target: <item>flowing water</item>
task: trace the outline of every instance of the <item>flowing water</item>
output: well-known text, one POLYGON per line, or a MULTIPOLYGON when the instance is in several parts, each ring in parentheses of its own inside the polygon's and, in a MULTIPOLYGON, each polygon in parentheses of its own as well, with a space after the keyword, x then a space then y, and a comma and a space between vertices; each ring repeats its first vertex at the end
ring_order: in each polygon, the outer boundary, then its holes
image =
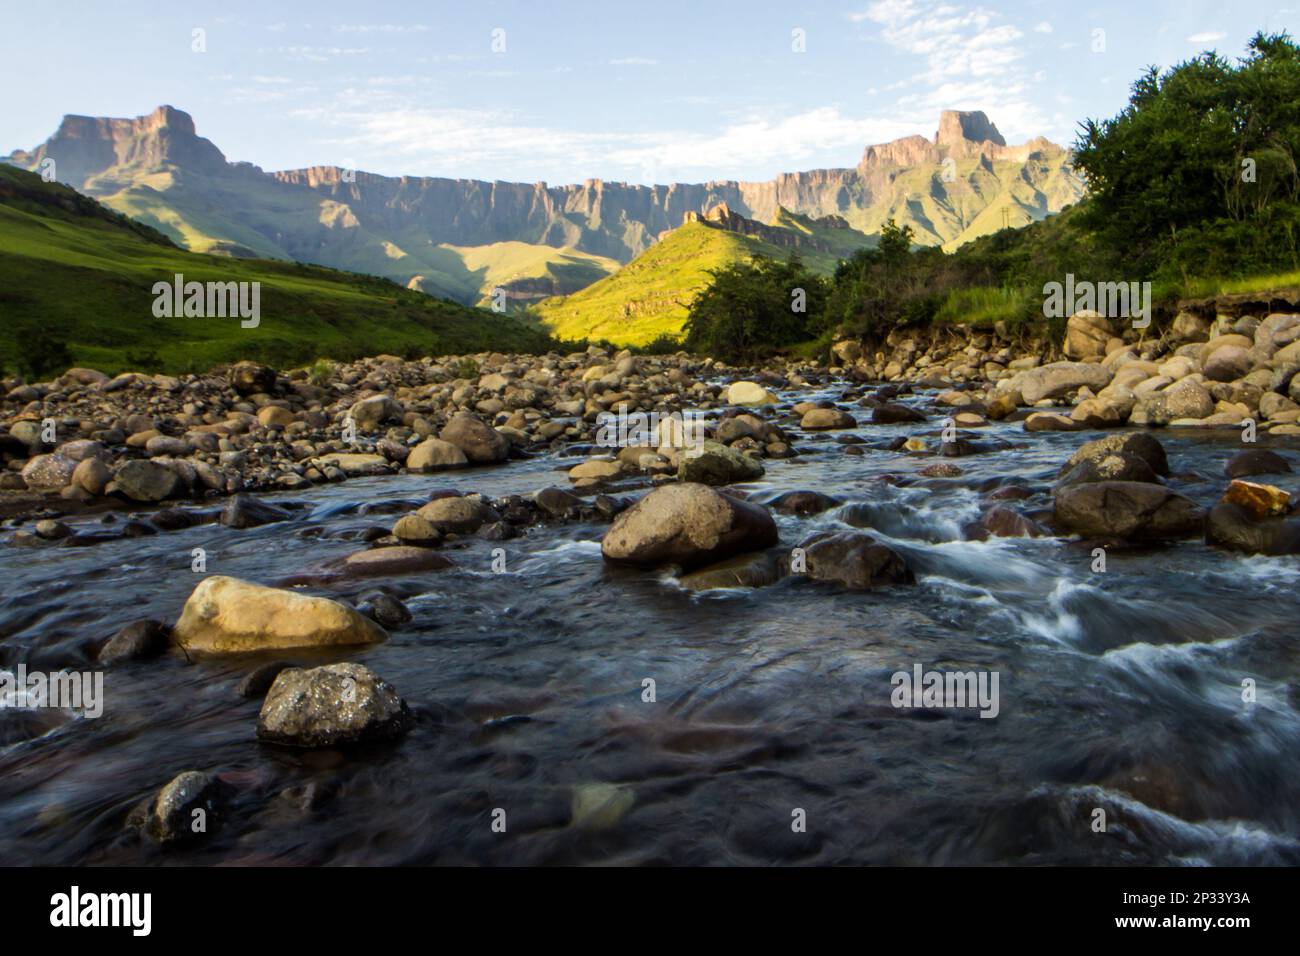
MULTIPOLYGON (((1191 539, 1168 547, 1110 551, 1100 573, 1089 550, 1056 538, 968 540, 963 530, 1002 485, 1023 485, 1033 496, 1014 505, 1030 511, 1050 506, 1050 482, 1073 449, 1096 434, 1025 433, 1014 423, 979 430, 1015 447, 951 460, 966 472, 956 479, 919 479, 914 472, 936 460, 877 450, 850 457, 831 436, 800 435, 800 458, 769 462, 752 495, 810 488, 859 504, 808 518, 778 516, 782 545, 792 547, 813 530, 862 526, 906 556, 918 584, 857 594, 795 576, 767 588, 689 593, 670 574, 609 568, 599 554, 603 523, 542 524, 505 543, 471 538, 449 551, 457 568, 318 591, 353 601, 382 583, 406 601, 415 619, 380 646, 293 661, 359 660, 392 682, 419 716, 413 732, 396 744, 354 752, 296 752, 256 742, 257 703, 235 693, 241 677, 267 658, 192 662, 178 655, 108 669, 103 717, 57 721, 44 736, 0 745, 0 863, 468 864, 968 864, 1011 863, 1300 864, 1300 645, 1295 634, 1300 561, 1228 554, 1191 539), (189 849, 160 851, 122 826, 129 810, 177 773, 193 768, 220 773, 236 793, 223 827, 189 849), (997 672, 1000 712, 987 720, 975 710, 894 708, 890 676, 920 664, 929 670, 997 672), (506 571, 493 572, 493 548, 505 548, 506 571)), ((91 644, 138 617, 174 620, 196 581, 190 549, 206 548, 209 571, 269 583, 364 546, 362 536, 446 486, 496 496, 560 484, 574 459, 544 456, 500 467, 434 475, 362 479, 268 499, 305 502, 300 518, 245 531, 213 524, 88 547, 0 548, 0 665, 88 669, 91 644)), ((1177 489, 1208 505, 1223 491, 1223 462, 1242 446, 1236 430, 1203 433, 1162 431, 1177 489)), ((936 429, 931 423, 853 429, 870 444, 936 429)), ((1269 478, 1296 493, 1290 475, 1269 478)))

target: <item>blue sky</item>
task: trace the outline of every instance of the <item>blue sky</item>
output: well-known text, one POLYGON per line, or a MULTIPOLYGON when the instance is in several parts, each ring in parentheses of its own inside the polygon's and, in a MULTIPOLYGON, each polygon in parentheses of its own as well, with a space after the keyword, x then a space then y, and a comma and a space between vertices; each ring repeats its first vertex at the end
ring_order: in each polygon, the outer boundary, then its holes
POLYGON ((1011 143, 1039 134, 1069 144, 1080 118, 1110 116, 1125 105, 1129 85, 1146 64, 1169 66, 1209 47, 1236 58, 1255 29, 1297 33, 1297 7, 1253 0, 1074 3, 937 0, 861 0, 857 2, 548 2, 331 2, 87 3, 7 3, 0 35, 0 77, 9 91, 0 120, 0 153, 36 145, 51 133, 64 113, 135 117, 164 102, 185 110, 228 157, 273 169, 332 164, 384 173, 568 184, 590 178, 650 182, 769 178, 780 172, 856 164, 865 145, 915 133, 933 136, 941 108, 984 109, 1011 143), (193 51, 193 30, 205 30, 206 51, 193 51))

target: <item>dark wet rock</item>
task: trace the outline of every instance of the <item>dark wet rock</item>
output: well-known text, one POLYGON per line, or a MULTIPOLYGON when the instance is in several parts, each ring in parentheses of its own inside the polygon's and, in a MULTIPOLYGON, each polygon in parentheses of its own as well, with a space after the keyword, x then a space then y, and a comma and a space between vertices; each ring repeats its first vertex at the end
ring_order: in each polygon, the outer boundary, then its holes
POLYGON ((245 494, 236 494, 228 500, 219 518, 220 523, 228 527, 239 529, 245 529, 290 519, 291 514, 288 510, 245 494))
POLYGON ((718 588, 755 588, 774 584, 782 578, 785 572, 783 568, 783 553, 775 548, 765 551, 741 555, 702 567, 679 578, 679 584, 691 590, 706 590, 718 588))
POLYGON ((723 494, 703 484, 681 483, 664 486, 651 492, 617 517, 602 541, 602 555, 610 562, 646 567, 672 563, 687 567, 696 567, 723 559, 739 553, 764 549, 777 544, 778 535, 775 523, 768 511, 761 506, 723 494))
POLYGON ((581 507, 583 503, 582 499, 563 489, 556 487, 548 487, 537 492, 534 498, 535 503, 547 515, 553 518, 564 518, 581 507))
POLYGON ((334 747, 390 740, 404 735, 414 724, 413 715, 394 687, 365 666, 354 663, 339 663, 309 669, 289 668, 280 673, 267 694, 257 721, 257 736, 264 741, 302 748, 334 747))
POLYGON ((413 619, 409 609, 396 597, 383 591, 375 591, 364 596, 358 608, 359 612, 375 621, 387 630, 395 630, 408 623, 413 619))
POLYGON ((1210 509, 1206 522, 1206 541, 1211 544, 1248 554, 1282 555, 1300 553, 1300 518, 1288 517, 1255 518, 1241 505, 1230 503, 1219 503, 1210 509))
POLYGON ((1101 459, 1113 454, 1123 454, 1142 459, 1157 476, 1169 476, 1169 465, 1164 448, 1156 438, 1144 432, 1124 432, 1111 435, 1083 444, 1060 469, 1060 474, 1064 474, 1083 461, 1101 459))
POLYGON ((907 406, 897 403, 885 402, 873 408, 871 418, 872 424, 888 424, 922 422, 926 421, 926 416, 920 412, 907 406))
POLYGON ((718 442, 704 441, 702 448, 686 450, 682 453, 677 475, 682 481, 721 486, 757 479, 763 476, 764 468, 760 462, 718 442))
POLYGON ((1287 459, 1275 452, 1264 449, 1250 449, 1235 453, 1225 465, 1225 475, 1233 479, 1262 474, 1278 474, 1291 473, 1292 469, 1287 459))
POLYGON ((341 577, 351 579, 399 575, 442 570, 453 566, 453 561, 437 551, 422 547, 410 546, 392 546, 372 549, 355 553, 329 566, 329 570, 335 572, 341 577))
POLYGON ((233 389, 240 395, 248 395, 260 393, 270 394, 274 392, 277 384, 277 375, 274 369, 252 362, 240 362, 230 368, 228 379, 233 389))
POLYGON ((237 687, 237 691, 240 696, 247 699, 260 699, 264 698, 279 674, 293 665, 284 661, 274 661, 262 664, 246 674, 237 687))
POLYGON ((160 530, 169 532, 189 528, 201 523, 199 517, 192 512, 177 508, 168 508, 154 514, 150 519, 151 523, 160 530))
POLYGON ((971 530, 971 537, 979 539, 990 537, 1038 537, 1050 535, 1050 531, 1037 522, 1008 507, 1002 506, 994 506, 984 513, 971 530))
POLYGON ((44 519, 36 522, 34 529, 36 536, 47 541, 61 540, 70 536, 73 532, 67 525, 60 521, 53 519, 44 519))
MULTIPOLYGON (((839 532, 821 532, 806 539, 798 546, 803 552, 807 576, 815 580, 839 583, 852 590, 864 590, 887 585, 916 583, 914 575, 900 555, 865 532, 843 531, 839 532)), ((791 572, 798 573, 796 565, 791 572)))
POLYGON ((1133 481, 1160 484, 1160 478, 1145 459, 1123 452, 1112 452, 1087 458, 1080 461, 1062 475, 1055 487, 1060 488, 1075 484, 1103 481, 1133 481))
POLYGON ((1088 537, 1115 537, 1134 540, 1159 540, 1185 537, 1201 533, 1204 523, 1204 512, 1195 502, 1162 486, 1143 482, 1121 481, 1102 481, 1070 485, 1056 491, 1054 517, 1059 528, 1088 537))
POLYGON ((170 640, 170 627, 158 621, 150 619, 142 619, 131 623, 122 628, 107 641, 99 651, 98 660, 106 664, 130 660, 146 659, 159 656, 167 651, 170 640))
POLYGON ((839 499, 816 491, 800 490, 783 493, 765 503, 773 510, 781 514, 805 516, 818 514, 839 506, 843 502, 839 499))
POLYGON ((132 813, 128 821, 129 825, 139 829, 153 841, 162 845, 174 845, 197 839, 213 831, 220 822, 229 788, 214 775, 199 771, 187 771, 178 775, 132 813))

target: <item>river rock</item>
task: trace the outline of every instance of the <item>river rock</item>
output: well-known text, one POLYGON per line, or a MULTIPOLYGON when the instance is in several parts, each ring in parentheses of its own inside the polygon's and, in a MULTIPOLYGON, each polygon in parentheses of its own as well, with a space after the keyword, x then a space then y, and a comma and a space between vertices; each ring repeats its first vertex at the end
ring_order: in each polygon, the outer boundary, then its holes
POLYGON ((684 587, 695 591, 726 588, 756 588, 776 583, 783 576, 782 555, 776 548, 770 550, 740 555, 705 566, 681 576, 678 582, 684 587))
POLYGON ((1067 358, 1076 360, 1105 356, 1107 343, 1115 335, 1110 321, 1099 313, 1092 310, 1081 310, 1067 320, 1067 328, 1063 351, 1067 358))
POLYGON ((440 438, 460 449, 471 463, 491 463, 505 460, 509 453, 509 442, 506 437, 473 414, 462 412, 452 416, 440 433, 440 438))
POLYGON ((1133 481, 1160 484, 1160 479, 1147 461, 1137 456, 1120 451, 1090 456, 1079 462, 1063 474, 1057 482, 1057 488, 1079 483, 1103 481, 1133 481))
POLYGON ((602 541, 602 555, 607 561, 645 567, 673 563, 686 567, 698 567, 742 552, 766 549, 777 543, 778 533, 774 520, 764 507, 725 495, 703 484, 685 482, 662 487, 650 492, 616 518, 602 541))
POLYGON ((805 574, 815 580, 839 583, 852 590, 864 590, 886 585, 915 583, 914 574, 900 555, 865 532, 855 531, 822 532, 809 537, 798 546, 804 554, 805 574))
POLYGON ((176 776, 151 799, 136 809, 129 818, 129 824, 139 829, 152 840, 163 845, 173 845, 193 840, 216 829, 229 788, 214 775, 199 771, 186 771, 176 776))
POLYGON ((812 408, 804 413, 801 420, 801 427, 807 430, 826 430, 852 428, 856 426, 856 421, 852 415, 838 408, 812 408))
POLYGON ((839 499, 816 491, 801 490, 786 492, 781 494, 767 503, 769 507, 781 514, 807 516, 821 513, 839 506, 843 502, 839 499))
POLYGON ((100 649, 97 658, 101 663, 108 664, 129 660, 144 659, 159 656, 167 650, 170 640, 170 629, 164 624, 155 620, 143 619, 131 623, 122 628, 109 639, 100 649))
POLYGON ((464 466, 469 462, 466 454, 457 446, 437 438, 428 438, 412 449, 405 463, 408 471, 423 473, 464 466))
POLYGON ((779 404, 779 399, 776 395, 757 383, 749 381, 738 381, 731 384, 727 390, 726 397, 727 404, 735 406, 757 406, 775 404, 779 404))
POLYGON ((1206 520, 1206 539, 1208 543, 1246 554, 1285 555, 1300 553, 1300 518, 1276 517, 1257 520, 1244 508, 1237 504, 1222 502, 1211 508, 1206 520))
POLYGON ((220 654, 298 648, 358 645, 384 641, 388 635, 377 624, 352 609, 332 600, 259 585, 231 577, 217 575, 204 578, 192 592, 172 633, 172 641, 189 651, 207 654, 220 654))
POLYGON ((1060 474, 1064 475, 1081 462, 1102 459, 1112 454, 1118 453, 1138 458, 1144 461, 1156 475, 1169 475, 1169 468, 1166 452, 1159 441, 1145 432, 1128 432, 1113 435, 1087 442, 1080 446, 1060 470, 1060 474))
POLYGON ((721 486, 760 478, 766 472, 760 462, 716 441, 706 440, 700 449, 682 453, 677 475, 682 481, 721 486))
POLYGON ((1134 540, 1159 540, 1183 537, 1200 533, 1204 522, 1204 512, 1195 502, 1162 486, 1144 482, 1122 481, 1101 481, 1073 484, 1057 490, 1055 498, 1055 520, 1062 529, 1091 538, 1115 537, 1134 540))
POLYGON ((345 578, 361 578, 393 576, 443 570, 453 566, 453 562, 445 556, 427 547, 402 545, 398 546, 381 547, 354 553, 329 568, 345 578))
POLYGON ((1239 506, 1253 518, 1258 519, 1287 514, 1290 498, 1290 494, 1282 489, 1269 485, 1235 479, 1230 484, 1220 502, 1239 506))
POLYGON ((266 696, 257 721, 257 737, 263 741, 303 748, 334 747, 390 740, 404 735, 414 724, 413 715, 394 687, 365 666, 355 663, 338 663, 310 669, 289 668, 279 673, 266 696))
POLYGON ((288 510, 242 493, 233 496, 228 500, 220 515, 219 522, 224 526, 237 529, 247 529, 271 523, 287 520, 292 516, 288 510))
POLYGON ((154 461, 141 459, 124 461, 117 469, 114 475, 113 484, 118 492, 133 500, 143 502, 158 502, 168 497, 176 490, 179 480, 177 473, 165 465, 154 461))
POLYGON ((1239 478, 1261 474, 1280 474, 1291 473, 1292 469, 1286 458, 1272 451, 1264 449, 1250 449, 1235 453, 1225 465, 1225 474, 1230 478, 1239 478))
POLYGON ((98 496, 103 494, 112 477, 108 467, 101 459, 92 457, 81 460, 77 465, 72 475, 71 483, 91 495, 98 496))
POLYGON ((1085 386, 1097 393, 1111 381, 1112 372, 1100 363, 1058 362, 1020 372, 1010 382, 1011 388, 1020 392, 1025 402, 1031 405, 1044 399, 1062 397, 1085 386))
POLYGON ((926 421, 926 416, 921 412, 900 403, 885 402, 872 409, 871 418, 872 424, 888 424, 921 422, 926 421))
POLYGON ((264 393, 269 394, 274 392, 277 382, 277 373, 267 366, 245 361, 232 366, 229 372, 229 381, 234 390, 241 395, 264 393))
POLYGON ((476 499, 464 497, 442 497, 429 502, 421 507, 415 514, 427 521, 441 533, 471 534, 493 517, 489 508, 476 499))
POLYGON ((22 469, 21 476, 29 488, 36 491, 59 491, 71 482, 78 463, 62 455, 53 453, 39 455, 30 459, 22 469))
POLYGON ((400 420, 403 412, 402 405, 385 393, 368 397, 354 403, 348 411, 348 415, 360 429, 371 430, 385 422, 400 420))

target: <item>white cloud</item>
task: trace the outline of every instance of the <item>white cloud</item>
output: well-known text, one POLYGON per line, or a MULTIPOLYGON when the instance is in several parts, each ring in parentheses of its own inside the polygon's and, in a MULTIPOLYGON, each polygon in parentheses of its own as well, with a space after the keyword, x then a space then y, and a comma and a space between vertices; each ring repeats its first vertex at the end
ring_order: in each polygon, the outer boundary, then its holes
POLYGON ((1212 43, 1225 38, 1227 34, 1220 32, 1216 32, 1208 31, 1194 34, 1188 37, 1186 42, 1195 44, 1212 43))
POLYGON ((847 117, 837 107, 829 106, 784 116, 749 115, 708 133, 677 130, 644 130, 633 133, 561 129, 528 123, 511 113, 447 109, 402 109, 346 112, 316 108, 298 111, 295 116, 335 127, 339 135, 331 141, 357 153, 371 156, 369 168, 397 174, 551 181, 548 170, 581 168, 608 180, 698 181, 747 175, 762 178, 815 165, 853 165, 864 146, 916 132, 915 125, 901 121, 847 117))
POLYGON ((907 86, 916 90, 897 99, 898 116, 925 116, 937 121, 941 109, 983 110, 1011 143, 1042 134, 1048 119, 1034 103, 1022 75, 1024 33, 995 12, 979 6, 965 7, 943 0, 879 0, 851 18, 863 26, 877 25, 880 38, 893 49, 921 62, 922 69, 894 87, 907 86))
POLYGON ((1039 23, 1033 28, 1035 33, 1046 34, 1050 34, 1054 31, 1052 26, 1047 20, 1039 23))
POLYGON ((656 65, 659 61, 655 59, 636 56, 612 59, 609 61, 610 65, 656 65))

